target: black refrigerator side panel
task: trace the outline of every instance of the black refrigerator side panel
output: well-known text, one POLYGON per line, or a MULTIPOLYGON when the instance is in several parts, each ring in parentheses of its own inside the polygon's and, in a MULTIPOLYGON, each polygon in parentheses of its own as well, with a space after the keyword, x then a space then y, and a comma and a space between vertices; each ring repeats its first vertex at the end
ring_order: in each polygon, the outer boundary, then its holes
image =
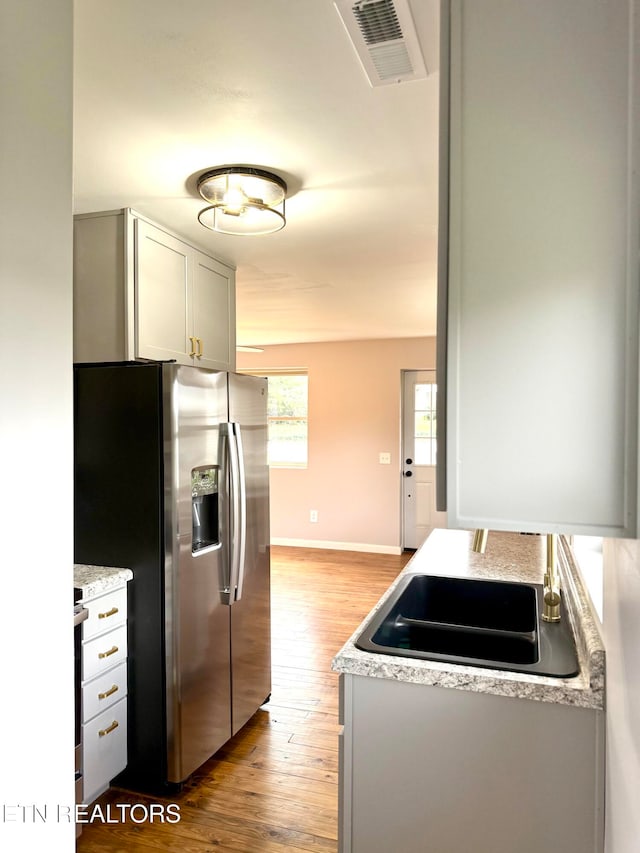
POLYGON ((75 421, 75 563, 129 567, 134 576, 128 587, 128 767, 118 778, 119 784, 152 789, 159 787, 166 778, 166 689, 164 627, 163 443, 161 406, 162 373, 157 365, 132 364, 124 366, 75 366, 74 371, 75 421))

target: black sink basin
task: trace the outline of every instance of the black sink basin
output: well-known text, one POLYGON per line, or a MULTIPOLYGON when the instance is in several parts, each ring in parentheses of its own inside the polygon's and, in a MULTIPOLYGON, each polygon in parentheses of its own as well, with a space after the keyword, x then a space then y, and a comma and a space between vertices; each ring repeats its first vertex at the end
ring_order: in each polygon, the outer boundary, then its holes
POLYGON ((539 619, 542 603, 542 585, 424 575, 408 575, 399 584, 394 595, 374 617, 356 641, 356 646, 362 650, 386 654, 454 662, 463 664, 565 677, 576 675, 578 671, 577 656, 565 613, 560 623, 545 623, 539 619))
POLYGON ((533 587, 517 584, 421 575, 412 577, 386 620, 381 625, 372 638, 374 643, 427 652, 521 663, 534 663, 538 660, 537 613, 536 591, 533 587))

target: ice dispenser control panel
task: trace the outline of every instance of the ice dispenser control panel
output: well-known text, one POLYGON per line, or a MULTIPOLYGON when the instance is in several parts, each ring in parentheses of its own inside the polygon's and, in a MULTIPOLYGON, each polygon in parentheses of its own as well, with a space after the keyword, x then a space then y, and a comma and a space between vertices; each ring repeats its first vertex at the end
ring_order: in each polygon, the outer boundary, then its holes
POLYGON ((191 483, 192 505, 192 552, 195 553, 220 544, 218 513, 219 492, 218 494, 219 470, 218 466, 203 466, 192 470, 191 483))

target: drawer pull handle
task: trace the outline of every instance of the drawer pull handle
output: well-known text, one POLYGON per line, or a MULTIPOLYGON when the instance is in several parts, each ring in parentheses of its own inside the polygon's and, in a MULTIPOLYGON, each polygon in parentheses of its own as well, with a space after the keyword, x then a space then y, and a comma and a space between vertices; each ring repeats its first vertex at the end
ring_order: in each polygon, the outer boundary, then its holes
POLYGON ((98 655, 99 659, 103 659, 108 657, 118 652, 118 647, 114 645, 111 649, 105 652, 100 652, 98 655))
POLYGON ((196 346, 195 341, 198 339, 193 336, 189 336, 189 340, 191 341, 191 350, 189 354, 190 358, 196 356, 196 346))
POLYGON ((118 613, 119 611, 118 607, 113 606, 109 611, 103 613, 99 613, 98 616, 99 619, 102 619, 110 617, 118 613))
POLYGON ((202 339, 198 337, 195 338, 195 339, 197 343, 198 347, 196 354, 197 359, 201 359, 203 355, 203 348, 202 339))
POLYGON ((99 693, 97 699, 102 700, 114 694, 119 689, 118 685, 114 684, 108 691, 99 693))
POLYGON ((103 737, 115 730, 119 726, 118 722, 114 720, 110 726, 104 729, 98 731, 99 737, 103 737))

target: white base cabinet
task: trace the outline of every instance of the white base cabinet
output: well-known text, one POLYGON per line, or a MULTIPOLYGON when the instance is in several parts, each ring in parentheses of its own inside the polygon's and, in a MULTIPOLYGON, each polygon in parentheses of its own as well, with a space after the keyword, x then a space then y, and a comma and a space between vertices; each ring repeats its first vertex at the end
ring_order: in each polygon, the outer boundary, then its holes
POLYGON ((82 738, 83 762, 83 803, 89 804, 108 788, 112 779, 127 766, 127 590, 124 586, 97 597, 83 600, 83 604, 89 611, 89 617, 83 624, 82 657, 82 738))
POLYGON ((112 779, 125 769, 127 762, 127 702, 126 697, 83 725, 83 751, 84 765, 83 769, 84 803, 89 804, 108 788, 112 779))
POLYGON ((517 853, 539 853, 544 849, 567 853, 602 853, 604 828, 604 724, 602 711, 345 674, 341 676, 341 703, 339 853, 517 853))
POLYGON ((178 363, 220 370, 235 370, 235 270, 129 209, 76 216, 74 220, 74 362, 92 362, 142 359, 174 360, 178 363))

